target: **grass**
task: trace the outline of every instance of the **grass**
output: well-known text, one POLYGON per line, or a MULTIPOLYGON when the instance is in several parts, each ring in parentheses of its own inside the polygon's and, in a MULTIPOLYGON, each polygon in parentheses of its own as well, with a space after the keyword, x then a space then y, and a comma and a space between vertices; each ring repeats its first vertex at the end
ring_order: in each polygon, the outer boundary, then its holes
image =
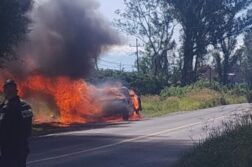
POLYGON ((186 154, 177 162, 176 167, 250 167, 252 163, 252 115, 247 115, 238 119, 234 122, 230 122, 225 124, 223 130, 215 129, 205 141, 201 142, 186 154))
POLYGON ((228 93, 221 93, 217 91, 207 88, 195 88, 186 92, 184 95, 163 97, 161 96, 144 96, 142 97, 143 115, 147 117, 155 117, 165 115, 173 112, 184 111, 188 111, 213 107, 221 105, 234 104, 244 103, 248 102, 246 96, 244 95, 236 95, 228 93))

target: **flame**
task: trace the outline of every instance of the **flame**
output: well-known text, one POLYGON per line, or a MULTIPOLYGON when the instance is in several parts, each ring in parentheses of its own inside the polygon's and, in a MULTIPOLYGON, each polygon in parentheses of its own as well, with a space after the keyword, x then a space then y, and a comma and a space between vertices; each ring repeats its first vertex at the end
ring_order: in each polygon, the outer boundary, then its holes
POLYGON ((134 91, 132 90, 131 89, 129 93, 133 104, 134 108, 135 111, 140 109, 140 105, 139 102, 138 97, 134 91))
MULTIPOLYGON (((102 94, 101 98, 107 98, 107 101, 112 101, 111 97, 115 98, 119 98, 118 92, 119 92, 118 88, 111 87, 101 88, 97 88, 88 84, 82 79, 77 80, 73 80, 67 77, 62 77, 48 78, 38 74, 34 74, 36 75, 31 75, 24 79, 20 80, 16 80, 17 82, 19 93, 20 96, 25 99, 29 99, 34 103, 41 100, 34 98, 37 96, 50 97, 52 98, 47 99, 47 103, 52 103, 56 106, 57 113, 56 115, 54 110, 50 112, 49 117, 51 117, 53 121, 58 122, 62 124, 85 123, 92 122, 102 122, 121 121, 122 119, 121 115, 104 115, 103 111, 103 107, 99 100, 97 100, 97 95, 102 94), (107 96, 109 93, 111 96, 107 96), (57 115, 57 118, 54 116, 57 115)), ((42 110, 41 114, 36 114, 39 111, 35 111, 36 121, 40 123, 44 123, 46 119, 46 113, 48 113, 48 107, 45 107, 39 110, 42 110)), ((130 119, 135 120, 140 119, 134 114, 132 114, 130 119)), ((2 90, 3 83, 2 81, 0 84, 2 90)), ((132 100, 133 104, 136 105, 133 98, 132 100)))
POLYGON ((85 81, 81 80, 72 80, 66 77, 48 78, 38 75, 33 75, 21 81, 18 81, 18 85, 19 95, 23 98, 32 98, 32 96, 36 94, 40 94, 53 97, 53 99, 58 109, 59 113, 59 122, 64 124, 77 123, 84 123, 92 121, 91 115, 94 115, 101 112, 100 106, 92 99, 90 94, 92 89, 91 90, 85 81))
POLYGON ((135 112, 132 114, 130 120, 137 120, 141 119, 140 110, 141 110, 140 107, 141 103, 140 105, 139 97, 134 90, 130 90, 129 92, 130 96, 134 109, 135 112))
POLYGON ((20 83, 21 87, 21 97, 25 96, 24 92, 28 89, 28 90, 36 92, 42 92, 49 95, 53 96, 56 104, 60 112, 60 123, 84 123, 89 121, 88 116, 101 112, 101 108, 95 102, 91 97, 88 85, 82 80, 72 80, 68 78, 64 77, 60 77, 52 79, 46 79, 41 76, 31 76, 25 82, 20 83))

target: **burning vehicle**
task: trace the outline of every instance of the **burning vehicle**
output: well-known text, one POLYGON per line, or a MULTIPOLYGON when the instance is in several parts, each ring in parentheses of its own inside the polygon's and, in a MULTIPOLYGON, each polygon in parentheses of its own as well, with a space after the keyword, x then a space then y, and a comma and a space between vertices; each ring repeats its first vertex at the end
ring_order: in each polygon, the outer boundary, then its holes
POLYGON ((123 117, 124 120, 131 119, 134 110, 128 88, 118 87, 114 88, 109 86, 102 89, 90 84, 85 81, 92 73, 95 69, 96 62, 101 57, 102 53, 107 51, 110 47, 121 44, 121 39, 116 31, 112 28, 110 24, 99 12, 99 4, 93 0, 50 0, 42 3, 35 7, 27 14, 32 22, 29 33, 27 35, 27 40, 20 43, 15 47, 15 55, 17 55, 17 59, 7 60, 4 63, 4 70, 0 71, 0 89, 4 80, 9 79, 16 80, 21 97, 31 103, 34 113, 36 123, 53 122, 57 122, 68 125, 68 124, 96 122, 103 121, 116 120, 123 117))
MULTIPOLYGON (((109 86, 101 88, 98 88, 92 85, 87 84, 84 80, 74 80, 64 77, 52 78, 54 79, 46 78, 40 75, 33 75, 23 80, 17 80, 19 95, 30 102, 34 110, 35 122, 37 124, 44 123, 57 122, 64 125, 77 124, 96 122, 104 122, 116 120, 116 121, 134 119, 140 119, 139 113, 136 109, 140 104, 133 101, 131 90, 125 87, 113 87, 109 86)), ((1 83, 0 86, 2 88, 1 83)))
POLYGON ((130 116, 132 116, 135 111, 134 108, 133 102, 130 96, 129 92, 130 92, 128 88, 124 87, 111 87, 113 88, 103 89, 99 89, 100 93, 97 94, 99 95, 97 98, 103 109, 103 113, 105 117, 115 115, 121 115, 124 121, 125 120, 129 120, 130 116))

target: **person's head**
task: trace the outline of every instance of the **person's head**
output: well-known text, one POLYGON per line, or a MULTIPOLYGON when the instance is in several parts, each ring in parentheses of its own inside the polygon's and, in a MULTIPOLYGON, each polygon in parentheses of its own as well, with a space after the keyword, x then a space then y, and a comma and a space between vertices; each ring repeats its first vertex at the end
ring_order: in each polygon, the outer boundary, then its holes
POLYGON ((9 79, 7 80, 6 80, 3 87, 4 93, 5 98, 8 100, 16 96, 17 96, 18 91, 17 90, 17 86, 14 80, 9 79))

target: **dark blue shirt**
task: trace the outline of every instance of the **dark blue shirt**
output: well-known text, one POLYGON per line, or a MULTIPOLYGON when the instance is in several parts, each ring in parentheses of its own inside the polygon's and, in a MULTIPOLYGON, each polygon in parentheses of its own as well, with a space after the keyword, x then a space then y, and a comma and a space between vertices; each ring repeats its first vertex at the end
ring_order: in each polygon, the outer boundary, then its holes
POLYGON ((0 111, 0 146, 5 147, 9 147, 14 148, 20 146, 20 145, 25 146, 27 145, 27 141, 31 134, 32 128, 32 120, 33 114, 30 105, 29 105, 18 97, 19 96, 16 96, 8 101, 8 103, 4 104, 2 104, 0 111))

